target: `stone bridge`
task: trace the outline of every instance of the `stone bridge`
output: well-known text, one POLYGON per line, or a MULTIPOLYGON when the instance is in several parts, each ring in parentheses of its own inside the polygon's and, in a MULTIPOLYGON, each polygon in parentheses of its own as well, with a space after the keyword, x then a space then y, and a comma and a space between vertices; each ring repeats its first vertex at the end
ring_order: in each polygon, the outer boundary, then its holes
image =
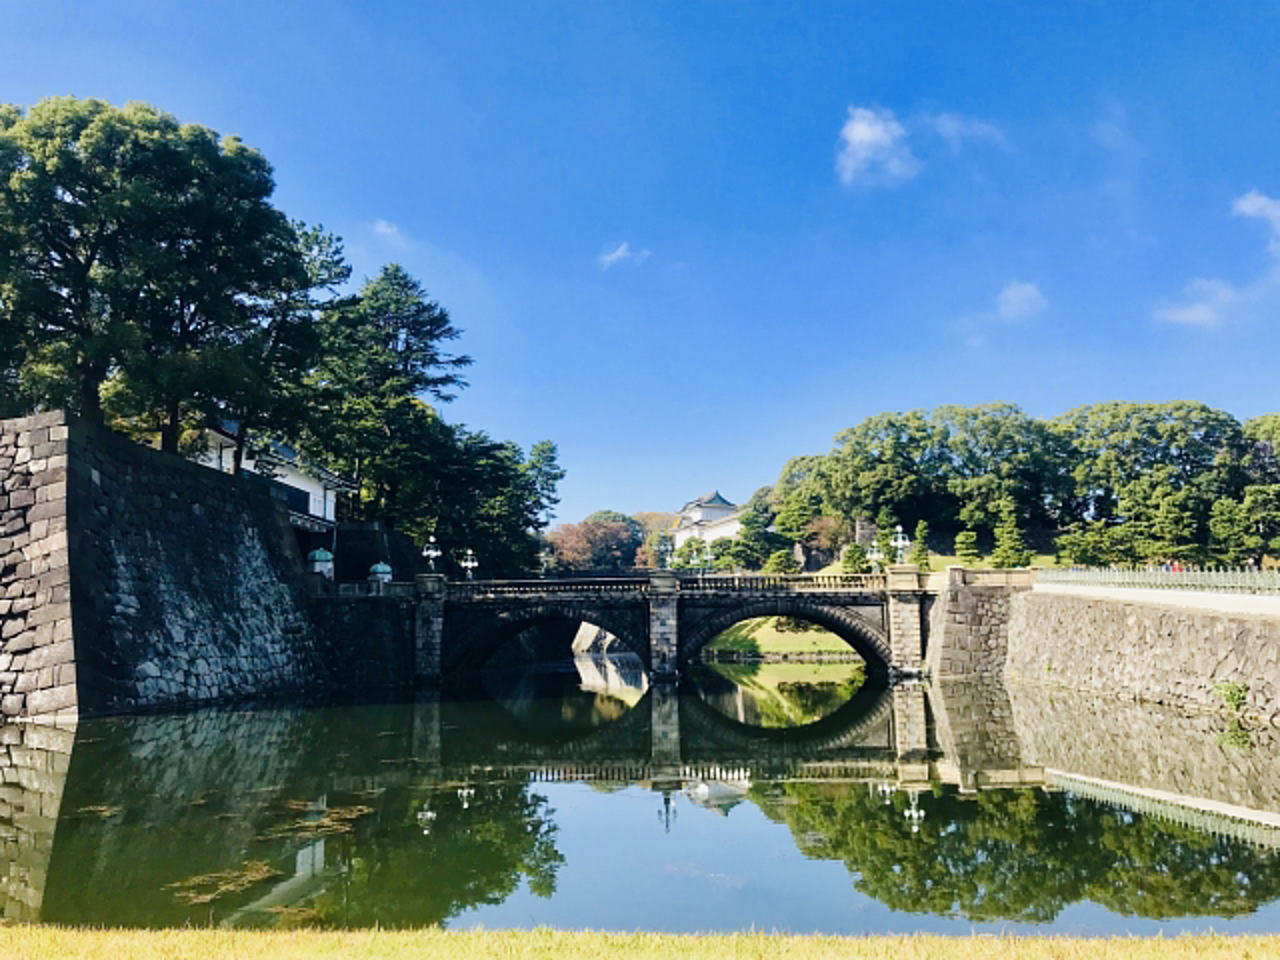
POLYGON ((587 621, 609 632, 639 657, 654 678, 675 678, 713 637, 739 621, 760 616, 791 616, 821 625, 843 639, 865 660, 869 673, 882 676, 912 676, 922 668, 926 579, 914 566, 903 565, 883 574, 816 576, 682 576, 665 570, 643 577, 600 579, 448 582, 438 575, 419 576, 415 584, 373 584, 372 589, 411 590, 416 598, 415 659, 418 680, 428 682, 475 671, 504 643, 529 626, 554 621, 587 621))

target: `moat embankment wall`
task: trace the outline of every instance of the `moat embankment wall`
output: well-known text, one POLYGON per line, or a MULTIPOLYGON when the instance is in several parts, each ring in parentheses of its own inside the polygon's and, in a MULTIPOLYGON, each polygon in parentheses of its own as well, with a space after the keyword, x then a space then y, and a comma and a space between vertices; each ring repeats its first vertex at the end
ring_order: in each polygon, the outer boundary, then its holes
POLYGON ((389 621, 375 629, 328 629, 330 624, 354 624, 343 603, 312 604, 306 592, 300 558, 285 513, 265 478, 249 475, 234 477, 140 445, 57 412, 0 422, 0 623, 0 716, 76 717, 392 684, 407 642, 399 625, 389 621))
POLYGON ((1129 602, 1117 597, 1076 595, 1036 590, 1015 595, 1010 602, 1003 676, 1009 680, 1126 697, 1184 708, 1215 711, 1224 709, 1223 685, 1238 685, 1245 690, 1244 712, 1280 723, 1280 617, 1143 602, 1129 602))
POLYGON ((926 657, 927 670, 935 680, 981 676, 1218 713, 1225 708, 1223 685, 1237 685, 1245 691, 1244 714, 1280 724, 1280 616, 1244 611, 1240 599, 1229 594, 1161 597, 1142 592, 1099 591, 1096 595, 1033 587, 1031 574, 998 585, 996 571, 968 571, 953 567, 937 584, 937 595, 929 608, 926 657))

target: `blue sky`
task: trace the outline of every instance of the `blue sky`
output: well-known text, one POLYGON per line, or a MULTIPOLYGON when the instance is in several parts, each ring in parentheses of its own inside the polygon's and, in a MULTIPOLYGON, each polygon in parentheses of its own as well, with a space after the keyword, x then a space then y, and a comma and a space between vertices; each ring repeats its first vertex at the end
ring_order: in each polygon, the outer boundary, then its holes
POLYGON ((1045 417, 1091 401, 1200 399, 1244 417, 1280 409, 1275 376, 1280 310, 1280 12, 1275 3, 755 3, 715 2, 227 3, 0 1, 0 100, 26 105, 52 93, 151 102, 188 121, 239 135, 274 162, 282 210, 341 234, 360 276, 396 259, 422 280, 466 332, 459 348, 475 357, 470 388, 442 413, 524 445, 553 438, 567 471, 558 518, 575 521, 593 509, 670 509, 714 486, 736 501, 773 479, 788 456, 828 450, 835 432, 881 410, 1010 400, 1045 417))

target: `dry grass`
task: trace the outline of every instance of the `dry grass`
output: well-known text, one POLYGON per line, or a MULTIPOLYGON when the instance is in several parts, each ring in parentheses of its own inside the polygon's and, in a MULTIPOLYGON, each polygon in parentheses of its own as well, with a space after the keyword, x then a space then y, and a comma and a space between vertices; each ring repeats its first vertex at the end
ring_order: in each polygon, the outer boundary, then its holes
POLYGON ((720 936, 578 933, 537 930, 529 932, 444 932, 439 930, 342 932, 295 931, 279 933, 210 930, 104 931, 12 926, 0 928, 0 955, 11 960, 127 960, 144 957, 159 960, 281 960, 286 957, 313 960, 513 960, 607 960, 615 957, 637 960, 847 960, 1095 960, 1118 958, 1126 960, 1274 960, 1280 956, 1280 937, 1231 937, 1219 936, 1085 940, 1052 937, 1034 938, 992 937, 951 938, 927 936, 846 938, 740 934, 720 936))

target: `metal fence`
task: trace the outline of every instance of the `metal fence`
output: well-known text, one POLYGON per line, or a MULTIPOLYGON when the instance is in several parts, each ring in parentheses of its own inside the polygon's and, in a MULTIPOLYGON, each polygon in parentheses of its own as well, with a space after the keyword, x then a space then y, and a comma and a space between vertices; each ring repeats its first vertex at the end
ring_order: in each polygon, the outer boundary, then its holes
POLYGON ((1170 570, 1157 567, 1115 567, 1111 568, 1044 568, 1036 571, 1037 583, 1112 587, 1257 594, 1280 594, 1280 569, 1226 568, 1187 570, 1170 570))

